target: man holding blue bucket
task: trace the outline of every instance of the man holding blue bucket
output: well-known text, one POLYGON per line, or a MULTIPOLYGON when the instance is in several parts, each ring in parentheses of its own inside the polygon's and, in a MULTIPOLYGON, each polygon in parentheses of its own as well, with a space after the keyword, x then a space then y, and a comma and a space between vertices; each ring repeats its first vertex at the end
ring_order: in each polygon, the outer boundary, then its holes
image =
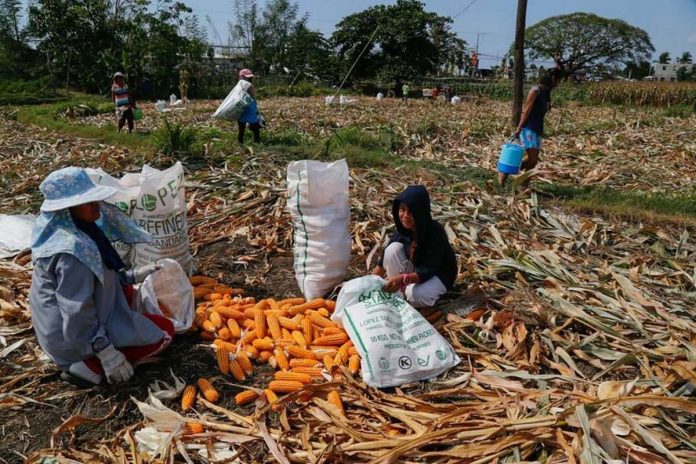
MULTIPOLYGON (((546 113, 550 110, 551 98, 550 100, 551 90, 556 87, 560 79, 560 69, 554 68, 541 77, 538 84, 531 89, 525 102, 518 127, 513 135, 513 139, 519 137, 520 142, 525 151, 526 158, 521 164, 520 169, 525 171, 535 168, 538 162, 544 127, 544 120, 546 113)), ((501 169, 500 163, 498 177, 500 186, 504 185, 509 174, 516 173, 516 169, 501 169)), ((523 185, 528 186, 529 178, 523 185)))

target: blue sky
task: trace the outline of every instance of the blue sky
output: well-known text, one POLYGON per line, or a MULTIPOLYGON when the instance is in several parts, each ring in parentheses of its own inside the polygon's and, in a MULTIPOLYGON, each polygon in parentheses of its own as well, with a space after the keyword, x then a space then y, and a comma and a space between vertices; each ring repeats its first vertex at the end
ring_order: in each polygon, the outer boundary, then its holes
MULTIPOLYGON (((673 58, 688 50, 696 57, 696 0, 528 0, 527 25, 531 25, 547 17, 580 11, 594 13, 605 17, 621 19, 648 32, 656 49, 655 59, 660 52, 669 51, 673 58)), ((467 10, 455 18, 453 27, 471 46, 475 45, 478 33, 480 53, 487 56, 481 56, 481 67, 488 67, 499 62, 496 56, 502 56, 508 48, 514 37, 516 0, 475 0, 467 10)), ((396 1, 340 0, 299 0, 300 11, 310 13, 309 26, 330 36, 336 23, 343 17, 377 4, 390 4, 396 1)), ((227 36, 227 22, 234 19, 232 0, 184 0, 200 18, 207 27, 206 15, 210 17, 224 41, 227 36)), ((442 15, 455 16, 470 4, 471 0, 433 0, 425 2, 427 9, 442 15)), ((217 41, 212 34, 210 40, 217 41)))
MULTIPOLYGON (((580 11, 594 13, 605 17, 621 19, 648 32, 656 49, 655 60, 660 52, 668 51, 673 58, 688 50, 696 57, 696 0, 528 0, 527 25, 531 25, 547 17, 580 11)), ((454 21, 454 30, 471 45, 475 45, 478 33, 481 67, 488 67, 499 62, 498 56, 502 56, 513 41, 517 0, 472 0, 430 0, 425 2, 428 11, 453 17, 458 14, 454 21), (461 13, 470 4, 469 9, 461 13)), ((391 4, 395 1, 339 0, 299 0, 300 11, 309 13, 309 26, 330 36, 336 23, 345 16, 378 4, 391 4)), ((234 19, 233 0, 182 0, 192 7, 204 26, 208 27, 208 16, 225 42, 227 37, 227 23, 234 19)), ((218 42, 213 33, 209 30, 210 41, 218 42)), ((259 0, 261 6, 266 0, 259 0)))

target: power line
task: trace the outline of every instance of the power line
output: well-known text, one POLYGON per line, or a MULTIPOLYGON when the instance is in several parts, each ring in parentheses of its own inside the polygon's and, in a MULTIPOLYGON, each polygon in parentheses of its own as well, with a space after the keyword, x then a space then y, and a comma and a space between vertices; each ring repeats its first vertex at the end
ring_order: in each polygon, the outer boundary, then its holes
POLYGON ((454 19, 456 18, 467 11, 477 0, 471 0, 471 1, 463 10, 452 17, 452 19, 454 19))

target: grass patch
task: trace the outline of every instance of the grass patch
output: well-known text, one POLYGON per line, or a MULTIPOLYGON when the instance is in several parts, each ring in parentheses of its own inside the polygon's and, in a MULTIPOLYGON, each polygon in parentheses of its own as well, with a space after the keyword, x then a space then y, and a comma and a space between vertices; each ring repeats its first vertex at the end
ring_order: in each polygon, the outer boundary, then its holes
POLYGON ((194 145, 197 140, 196 130, 191 128, 184 127, 180 124, 172 124, 166 119, 164 119, 164 125, 157 130, 153 135, 153 142, 158 151, 163 154, 184 161, 188 160, 195 155, 194 145))
POLYGON ((696 224, 696 194, 671 195, 660 193, 624 192, 608 188, 582 187, 570 185, 550 184, 543 184, 534 186, 541 192, 552 196, 564 203, 585 211, 606 213, 625 218, 654 221, 667 219, 673 222, 696 224))

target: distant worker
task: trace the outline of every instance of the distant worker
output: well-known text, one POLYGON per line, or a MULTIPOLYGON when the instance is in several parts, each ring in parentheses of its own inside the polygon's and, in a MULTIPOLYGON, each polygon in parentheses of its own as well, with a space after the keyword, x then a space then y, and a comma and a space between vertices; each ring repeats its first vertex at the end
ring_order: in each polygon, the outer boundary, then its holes
MULTIPOLYGON (((551 106, 551 90, 556 87, 560 79, 560 70, 555 68, 541 76, 538 83, 529 92, 522 111, 519 124, 513 135, 514 139, 518 137, 525 151, 525 158, 521 166, 521 170, 530 170, 536 167, 538 162, 544 128, 544 119, 551 106)), ((498 179, 501 186, 505 184, 508 174, 498 172, 498 179)), ((530 179, 528 179, 522 186, 527 187, 530 179)))
POLYGON ((190 76, 189 72, 185 69, 181 69, 179 73, 179 86, 180 94, 182 102, 187 103, 188 101, 188 95, 187 97, 189 86, 189 80, 190 76))
POLYGON ((249 85, 246 91, 251 98, 251 102, 246 108, 240 117, 238 124, 238 140, 239 144, 243 144, 246 127, 248 124, 253 134, 254 143, 260 143, 260 130, 264 125, 263 120, 259 114, 257 103, 255 96, 255 89, 251 80, 255 77, 251 70, 246 68, 239 71, 239 80, 248 82, 249 85))
POLYGON ((406 83, 405 82, 402 86, 402 100, 405 101, 408 99, 410 92, 410 86, 406 83))
POLYGON ((118 132, 120 133, 127 121, 129 134, 133 132, 134 126, 134 115, 133 110, 136 108, 135 101, 130 93, 126 83, 124 74, 120 72, 116 72, 113 76, 112 93, 112 99, 116 108, 116 114, 118 126, 118 132))

